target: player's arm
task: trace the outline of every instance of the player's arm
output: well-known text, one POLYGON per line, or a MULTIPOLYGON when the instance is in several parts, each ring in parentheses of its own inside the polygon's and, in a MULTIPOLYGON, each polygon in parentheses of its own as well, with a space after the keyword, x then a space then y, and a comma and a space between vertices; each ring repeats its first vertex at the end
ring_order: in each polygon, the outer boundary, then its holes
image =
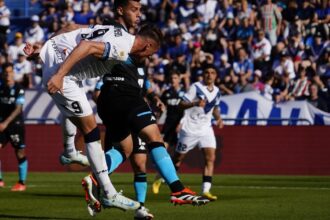
POLYGON ((107 57, 108 54, 110 49, 110 44, 101 42, 89 41, 82 40, 75 48, 72 52, 66 59, 63 63, 58 70, 47 83, 48 91, 51 94, 62 90, 63 83, 63 79, 77 62, 85 58, 90 55, 92 55, 99 58, 103 58, 107 57))
POLYGON ((90 26, 88 25, 83 25, 72 23, 70 23, 68 24, 53 34, 50 38, 52 38, 58 35, 69 32, 76 30, 80 28, 86 28, 90 26))
POLYGON ((22 113, 23 109, 23 105, 16 105, 16 107, 14 111, 2 122, 0 122, 0 132, 3 132, 8 126, 18 115, 22 113))
POLYGON ((164 112, 166 108, 165 105, 160 98, 156 95, 152 89, 153 88, 149 88, 146 92, 146 96, 149 101, 156 104, 154 105, 157 106, 158 109, 162 112, 164 112))
POLYGON ((224 125, 223 121, 221 117, 220 110, 219 106, 215 106, 213 110, 213 116, 216 121, 216 125, 220 128, 223 128, 224 126, 224 125))

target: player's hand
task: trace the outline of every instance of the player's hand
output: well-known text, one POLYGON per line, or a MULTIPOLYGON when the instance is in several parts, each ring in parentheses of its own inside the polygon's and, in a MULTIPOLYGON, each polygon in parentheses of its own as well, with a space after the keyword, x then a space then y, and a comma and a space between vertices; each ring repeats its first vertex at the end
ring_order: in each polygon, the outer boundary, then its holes
POLYGON ((63 93, 63 77, 62 77, 57 74, 56 74, 54 75, 50 78, 50 79, 47 84, 47 89, 50 94, 53 94, 59 91, 59 92, 63 93))
POLYGON ((0 132, 3 132, 8 126, 8 124, 4 122, 1 122, 0 125, 0 132))
POLYGON ((221 129, 224 127, 224 124, 222 119, 218 119, 216 122, 216 126, 221 129))
POLYGON ((24 46, 23 51, 26 55, 26 56, 30 57, 28 56, 32 56, 35 50, 35 49, 32 44, 28 43, 26 43, 25 48, 24 46))
POLYGON ((164 112, 166 109, 165 104, 160 100, 158 100, 156 104, 157 108, 162 112, 164 112))
POLYGON ((200 99, 197 104, 197 106, 204 108, 206 104, 206 100, 204 99, 200 99))

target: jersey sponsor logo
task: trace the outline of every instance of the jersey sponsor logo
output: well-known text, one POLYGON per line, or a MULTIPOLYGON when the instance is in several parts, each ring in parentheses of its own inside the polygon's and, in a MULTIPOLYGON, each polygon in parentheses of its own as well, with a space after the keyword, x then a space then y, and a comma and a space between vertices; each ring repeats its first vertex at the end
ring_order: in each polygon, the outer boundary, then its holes
POLYGON ((51 45, 53 49, 58 60, 58 61, 62 62, 65 60, 63 60, 61 52, 60 52, 58 47, 56 43, 53 39, 50 39, 51 45))
POLYGON ((114 36, 117 37, 121 37, 122 35, 122 29, 118 27, 114 27, 114 36))
POLYGON ((125 78, 123 77, 105 77, 105 80, 108 81, 125 81, 125 78))
POLYGON ((176 106, 180 103, 181 99, 177 99, 173 98, 174 99, 169 99, 167 100, 167 104, 171 106, 176 106))
POLYGON ((83 39, 87 39, 89 40, 97 38, 101 36, 102 36, 109 31, 109 28, 104 28, 106 29, 98 29, 94 31, 91 33, 85 34, 81 34, 81 38, 83 39))

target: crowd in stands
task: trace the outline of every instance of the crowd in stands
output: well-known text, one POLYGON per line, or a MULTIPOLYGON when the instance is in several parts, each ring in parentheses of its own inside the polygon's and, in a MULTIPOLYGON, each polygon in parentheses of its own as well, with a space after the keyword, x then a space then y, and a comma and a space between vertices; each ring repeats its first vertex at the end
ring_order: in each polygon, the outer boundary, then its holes
MULTIPOLYGON (((292 100, 307 100, 316 107, 328 112, 330 107, 330 0, 280 0, 276 1, 268 0, 141 0, 143 7, 142 11, 141 22, 149 22, 156 23, 163 31, 165 38, 163 45, 158 53, 150 58, 147 64, 148 75, 155 92, 160 95, 167 86, 167 79, 172 71, 180 72, 183 86, 187 88, 191 83, 201 79, 202 70, 204 65, 210 63, 214 64, 218 70, 217 85, 220 89, 223 96, 256 90, 261 93, 264 97, 277 103, 292 100)), ((0 63, 7 61, 13 62, 16 75, 16 80, 22 82, 26 88, 40 88, 41 64, 27 59, 22 50, 24 42, 37 43, 42 43, 50 36, 60 28, 71 22, 82 24, 101 24, 104 20, 113 18, 112 1, 90 0, 47 0, 43 1, 31 0, 31 7, 38 5, 45 9, 40 13, 30 17, 31 25, 25 27, 25 32, 16 32, 14 42, 6 43, 6 35, 10 29, 10 11, 5 5, 5 1, 0 0, 0 32, 1 52, 0 63)), ((89 88, 93 88, 93 83, 89 83, 89 88)))

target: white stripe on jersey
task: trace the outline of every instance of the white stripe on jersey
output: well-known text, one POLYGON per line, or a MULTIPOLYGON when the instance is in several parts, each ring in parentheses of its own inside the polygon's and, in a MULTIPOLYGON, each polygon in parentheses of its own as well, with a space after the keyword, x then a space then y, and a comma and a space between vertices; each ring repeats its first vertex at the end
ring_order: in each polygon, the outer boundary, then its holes
MULTIPOLYGON (((113 26, 96 25, 96 26, 89 28, 82 28, 56 36, 47 41, 40 52, 40 57, 44 63, 49 56, 54 56, 54 65, 58 65, 64 62, 64 61, 70 54, 74 48, 78 45, 81 40, 87 40, 99 42, 109 43, 110 49, 105 55, 107 60, 103 61, 93 56, 86 57, 86 58, 79 61, 68 74, 78 80, 82 80, 88 78, 92 78, 103 75, 110 72, 115 63, 126 61, 135 39, 135 37, 119 27, 113 26)), ((51 75, 55 73, 47 73, 51 75)), ((48 78, 51 76, 43 76, 48 78)))

